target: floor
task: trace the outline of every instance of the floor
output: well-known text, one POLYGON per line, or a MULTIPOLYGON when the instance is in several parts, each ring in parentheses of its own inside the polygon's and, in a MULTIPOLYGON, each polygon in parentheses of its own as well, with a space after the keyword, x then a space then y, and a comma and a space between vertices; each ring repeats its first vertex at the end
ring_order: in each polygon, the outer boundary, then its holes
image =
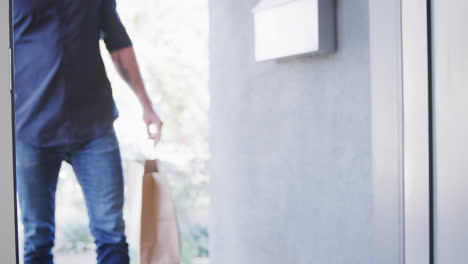
POLYGON ((80 254, 72 253, 66 253, 68 254, 62 253, 55 253, 54 256, 54 260, 56 264, 78 264, 91 263, 95 263, 95 253, 93 252, 89 252, 85 253, 78 253, 80 254))

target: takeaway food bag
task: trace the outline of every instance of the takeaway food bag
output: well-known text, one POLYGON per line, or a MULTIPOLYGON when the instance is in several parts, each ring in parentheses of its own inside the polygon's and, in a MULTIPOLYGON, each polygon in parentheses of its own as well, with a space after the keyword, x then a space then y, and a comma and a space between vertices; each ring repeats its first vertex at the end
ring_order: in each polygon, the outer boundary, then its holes
POLYGON ((172 197, 168 179, 164 174, 159 171, 157 160, 146 160, 142 186, 141 215, 140 246, 140 264, 181 264, 181 243, 179 227, 174 203, 172 197))

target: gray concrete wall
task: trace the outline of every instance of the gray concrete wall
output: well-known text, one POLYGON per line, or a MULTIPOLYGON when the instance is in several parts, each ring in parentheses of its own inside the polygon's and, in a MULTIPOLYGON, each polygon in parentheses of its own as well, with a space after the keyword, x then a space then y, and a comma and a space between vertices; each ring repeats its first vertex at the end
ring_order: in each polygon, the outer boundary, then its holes
POLYGON ((372 263, 372 208, 371 143, 369 65, 368 0, 337 0, 338 50, 337 54, 322 56, 306 56, 259 63, 254 61, 253 19, 250 11, 258 0, 211 0, 211 116, 212 238, 212 264, 327 264, 372 263))

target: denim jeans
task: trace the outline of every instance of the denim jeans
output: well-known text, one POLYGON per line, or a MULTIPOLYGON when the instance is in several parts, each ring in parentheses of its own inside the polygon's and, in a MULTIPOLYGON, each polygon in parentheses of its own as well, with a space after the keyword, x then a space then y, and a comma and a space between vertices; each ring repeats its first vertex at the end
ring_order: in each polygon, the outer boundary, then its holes
POLYGON ((123 209, 123 178, 119 146, 113 130, 103 136, 81 144, 42 148, 29 145, 17 140, 16 145, 17 186, 18 198, 22 214, 22 220, 24 228, 24 260, 26 264, 46 264, 53 263, 52 249, 54 244, 55 232, 55 196, 58 176, 62 161, 67 161, 72 165, 85 197, 90 224, 90 228, 97 247, 97 261, 101 264, 118 264, 129 263, 128 248, 124 232, 123 209))

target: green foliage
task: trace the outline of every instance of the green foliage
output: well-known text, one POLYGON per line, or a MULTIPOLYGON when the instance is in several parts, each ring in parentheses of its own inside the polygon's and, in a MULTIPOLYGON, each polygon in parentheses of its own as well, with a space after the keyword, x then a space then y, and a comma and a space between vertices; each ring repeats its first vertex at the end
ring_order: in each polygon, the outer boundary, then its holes
POLYGON ((58 249, 60 251, 64 251, 77 253, 85 251, 94 250, 93 239, 89 231, 87 224, 82 222, 75 221, 68 219, 66 228, 63 228, 62 231, 64 237, 63 242, 58 249))
MULTIPOLYGON (((209 101, 208 81, 209 77, 208 42, 208 7, 207 0, 189 0, 185 1, 161 0, 136 0, 127 2, 119 1, 119 10, 123 20, 132 38, 147 89, 164 122, 163 136, 156 152, 158 157, 162 162, 162 172, 167 174, 170 180, 177 209, 183 240, 183 254, 184 264, 192 264, 207 263, 209 256, 208 214, 210 203, 208 188, 209 181, 207 165, 210 157, 208 143, 208 123, 209 101)), ((114 93, 122 119, 117 123, 122 149, 126 158, 141 159, 141 153, 136 146, 144 147, 144 126, 140 120, 141 110, 137 101, 125 84, 120 81, 114 71, 110 73, 114 89, 114 93)), ((109 59, 106 66, 111 67, 109 59)))

